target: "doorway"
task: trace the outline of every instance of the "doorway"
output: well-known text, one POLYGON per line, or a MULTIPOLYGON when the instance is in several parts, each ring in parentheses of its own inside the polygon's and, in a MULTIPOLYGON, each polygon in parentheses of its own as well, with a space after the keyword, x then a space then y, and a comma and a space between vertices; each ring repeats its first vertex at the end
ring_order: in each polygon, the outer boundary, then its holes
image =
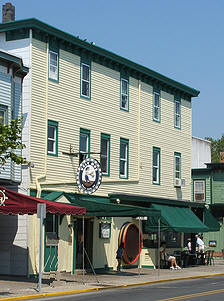
MULTIPOLYGON (((83 267, 83 220, 81 219, 77 219, 76 223, 74 223, 75 242, 76 242, 75 246, 75 250, 74 254, 75 258, 73 258, 73 262, 75 261, 74 269, 82 269, 83 267)), ((92 219, 84 219, 84 246, 85 250, 84 255, 84 266, 85 270, 91 269, 90 268, 90 261, 92 264, 93 238, 93 221, 90 220, 92 219)))
POLYGON ((54 214, 48 213, 47 213, 45 221, 45 240, 44 261, 44 272, 57 271, 58 265, 58 216, 54 214))

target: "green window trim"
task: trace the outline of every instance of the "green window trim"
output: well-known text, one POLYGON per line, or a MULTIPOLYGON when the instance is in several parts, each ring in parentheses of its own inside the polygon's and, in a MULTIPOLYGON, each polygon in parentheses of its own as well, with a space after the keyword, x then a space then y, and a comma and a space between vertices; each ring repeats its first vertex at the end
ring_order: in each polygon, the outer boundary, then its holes
POLYGON ((80 98, 86 99, 87 100, 91 100, 91 60, 86 58, 84 58, 82 57, 80 61, 80 98), (83 76, 83 67, 88 67, 89 69, 89 74, 88 79, 84 79, 83 76), (87 84, 89 91, 88 95, 86 95, 82 93, 83 87, 83 82, 85 82, 87 84))
POLYGON ((181 162, 182 164, 181 159, 181 153, 177 152, 176 152, 174 154, 174 179, 180 179, 181 181, 181 162), (176 162, 176 158, 179 158, 180 159, 179 164, 180 166, 180 170, 177 170, 176 162), (176 176, 178 172, 179 174, 179 175, 177 178, 176 176))
POLYGON ((0 124, 5 125, 9 124, 8 123, 8 107, 4 105, 0 105, 0 113, 1 111, 0 120, 0 124))
MULTIPOLYGON (((100 154, 100 164, 101 162, 102 154, 102 140, 104 139, 108 141, 107 154, 107 172, 104 172, 102 171, 103 176, 108 176, 109 178, 110 174, 110 135, 102 133, 101 134, 101 139, 100 154)), ((102 168, 102 164, 101 164, 101 168, 102 168)))
POLYGON ((152 183, 155 185, 160 185, 160 181, 161 169, 161 152, 160 148, 157 147, 153 147, 153 156, 152 165, 153 169, 152 178, 152 183), (154 163, 154 154, 157 153, 158 155, 158 162, 156 166, 154 163), (157 176, 158 180, 154 181, 154 169, 157 168, 157 176))
POLYGON ((56 45, 50 44, 49 45, 48 62, 48 79, 54 82, 58 83, 59 81, 59 49, 56 45), (55 68, 55 72, 56 76, 54 78, 54 75, 51 75, 51 67, 54 68, 55 68), (53 56, 56 56, 56 60, 54 60, 54 64, 51 64, 52 59, 53 61, 53 56))
POLYGON ((175 96, 174 99, 174 127, 178 129, 181 129, 181 100, 180 98, 175 96), (179 105, 179 112, 177 112, 177 108, 179 105), (179 125, 177 121, 177 120, 179 120, 179 125))
POLYGON ((128 179, 129 171, 129 140, 124 138, 120 138, 120 160, 119 171, 119 175, 121 179, 128 179), (123 143, 126 147, 125 152, 126 153, 125 158, 121 158, 121 146, 123 143), (125 171, 124 175, 122 174, 121 173, 121 161, 123 161, 127 164, 123 165, 125 166, 124 171, 125 171))
POLYGON ((153 121, 160 123, 161 121, 161 95, 160 90, 154 88, 153 93, 153 121), (158 96, 158 105, 156 105, 156 96, 158 96), (157 113, 158 117, 155 117, 155 111, 159 111, 157 113))
POLYGON ((85 158, 89 158, 90 156, 90 130, 82 128, 80 128, 80 132, 79 145, 79 163, 81 163, 85 158), (81 151, 81 137, 82 135, 87 137, 87 148, 85 152, 83 151, 81 151), (86 153, 84 154, 81 153, 86 153), (89 154, 86 154, 87 153, 89 154))
POLYGON ((54 156, 58 157, 58 122, 50 120, 48 120, 48 124, 47 139, 47 155, 54 156), (53 138, 53 139, 49 137, 49 126, 53 127, 55 130, 55 138, 53 138), (50 139, 52 142, 53 140, 55 145, 54 147, 54 151, 52 151, 52 152, 48 150, 49 144, 50 139))
POLYGON ((129 93, 130 95, 129 90, 129 77, 122 74, 121 73, 120 80, 120 110, 127 111, 125 112, 129 112, 129 93), (122 96, 127 97, 127 99, 126 104, 127 102, 127 107, 122 106, 122 97, 124 97, 122 96), (127 85, 127 92, 125 93, 123 93, 123 83, 126 83, 127 85))

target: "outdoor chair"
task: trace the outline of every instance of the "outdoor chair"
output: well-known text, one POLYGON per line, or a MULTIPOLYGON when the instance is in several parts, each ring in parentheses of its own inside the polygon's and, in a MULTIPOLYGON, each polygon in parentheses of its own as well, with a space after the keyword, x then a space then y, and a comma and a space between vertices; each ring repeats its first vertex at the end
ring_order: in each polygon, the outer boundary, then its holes
POLYGON ((213 264, 214 266, 214 250, 211 250, 210 253, 209 260, 209 264, 212 265, 213 264))
POLYGON ((164 256, 162 256, 161 252, 160 255, 160 268, 163 269, 168 269, 170 266, 170 262, 166 260, 165 260, 164 256))
POLYGON ((204 257, 205 255, 205 263, 207 266, 210 262, 210 256, 211 252, 212 251, 208 250, 206 251, 204 257))

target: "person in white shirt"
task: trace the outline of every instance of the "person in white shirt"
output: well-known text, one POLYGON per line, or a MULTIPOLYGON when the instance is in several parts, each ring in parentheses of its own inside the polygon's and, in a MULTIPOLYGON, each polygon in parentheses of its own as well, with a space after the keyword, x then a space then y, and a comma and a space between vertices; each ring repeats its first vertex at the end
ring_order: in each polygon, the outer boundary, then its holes
POLYGON ((191 240, 189 237, 188 239, 187 242, 188 240, 187 246, 188 252, 191 253, 192 249, 191 244, 191 240))
POLYGON ((203 241, 199 236, 199 235, 194 236, 196 237, 196 241, 197 249, 198 252, 204 253, 205 247, 205 245, 203 241))
POLYGON ((197 254, 198 262, 198 263, 203 265, 204 263, 205 265, 205 247, 206 247, 204 243, 203 238, 202 236, 197 235, 195 236, 196 238, 196 249, 198 256, 197 254))

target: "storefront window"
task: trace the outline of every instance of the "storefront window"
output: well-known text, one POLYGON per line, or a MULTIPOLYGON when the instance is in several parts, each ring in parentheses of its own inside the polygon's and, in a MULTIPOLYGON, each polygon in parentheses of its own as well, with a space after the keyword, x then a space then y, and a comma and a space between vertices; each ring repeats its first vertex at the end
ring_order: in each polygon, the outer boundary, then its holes
MULTIPOLYGON (((170 231, 168 232, 161 232, 160 235, 160 242, 166 241, 167 248, 180 248, 181 246, 181 234, 176 232, 170 231)), ((143 247, 150 248, 158 248, 158 233, 143 233, 143 247)))

